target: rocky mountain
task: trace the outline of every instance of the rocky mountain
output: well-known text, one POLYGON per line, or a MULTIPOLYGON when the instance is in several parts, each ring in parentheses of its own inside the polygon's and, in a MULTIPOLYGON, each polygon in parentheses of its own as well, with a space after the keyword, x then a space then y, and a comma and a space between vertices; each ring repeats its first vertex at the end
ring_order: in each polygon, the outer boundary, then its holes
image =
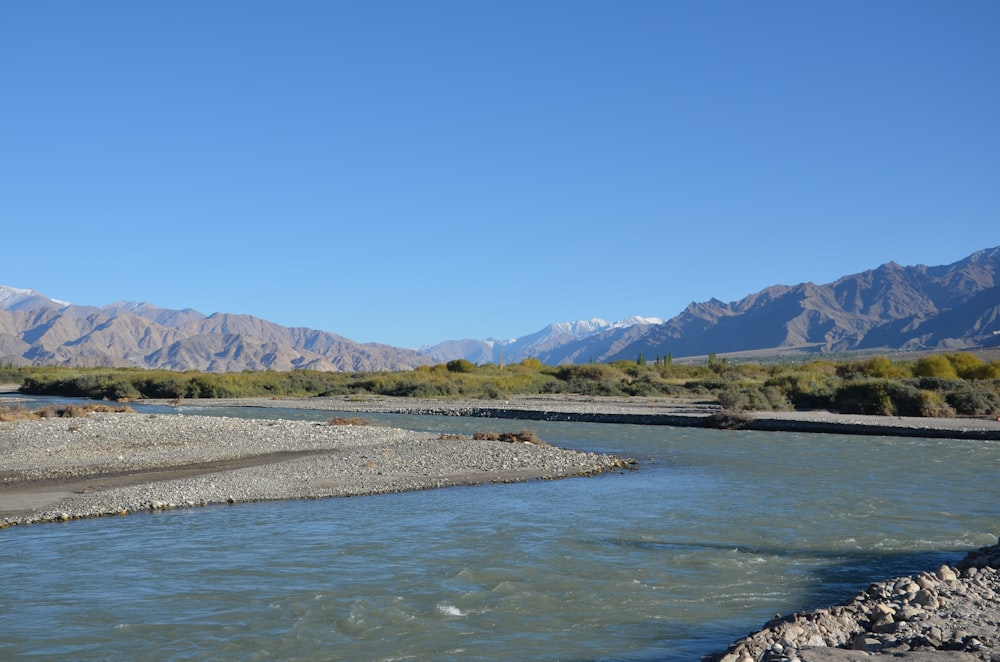
POLYGON ((414 351, 373 343, 361 344, 334 334, 305 328, 289 328, 246 315, 215 314, 208 316, 190 309, 170 310, 143 303, 120 302, 103 307, 78 306, 50 299, 36 292, 0 286, 0 363, 81 366, 136 367, 220 372, 250 370, 279 370, 308 369, 326 371, 358 371, 403 370, 429 363, 428 359, 414 351))
POLYGON ((953 350, 1000 346, 1000 247, 983 250, 951 265, 931 267, 922 265, 907 267, 891 262, 863 273, 846 276, 826 285, 807 283, 792 286, 776 285, 729 304, 716 299, 689 305, 682 313, 662 324, 635 326, 609 330, 556 347, 536 355, 543 363, 634 360, 641 354, 647 358, 670 355, 674 357, 700 356, 715 353, 794 351, 812 353, 827 353, 860 350, 953 350))

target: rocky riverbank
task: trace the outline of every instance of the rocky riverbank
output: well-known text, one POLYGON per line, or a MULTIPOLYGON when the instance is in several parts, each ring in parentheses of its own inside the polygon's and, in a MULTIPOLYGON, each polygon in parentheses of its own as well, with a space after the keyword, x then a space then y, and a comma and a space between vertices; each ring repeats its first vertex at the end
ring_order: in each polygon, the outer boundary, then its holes
POLYGON ((195 416, 95 413, 86 418, 53 418, 0 423, 0 527, 197 505, 387 493, 447 486, 588 475, 632 466, 634 461, 620 457, 562 449, 542 443, 525 443, 428 434, 377 426, 195 416))
POLYGON ((888 658, 916 662, 1000 662, 1000 544, 969 553, 956 567, 945 566, 913 576, 874 583, 848 603, 777 619, 766 624, 763 629, 731 645, 728 651, 706 658, 706 662, 860 662, 877 658, 888 658))

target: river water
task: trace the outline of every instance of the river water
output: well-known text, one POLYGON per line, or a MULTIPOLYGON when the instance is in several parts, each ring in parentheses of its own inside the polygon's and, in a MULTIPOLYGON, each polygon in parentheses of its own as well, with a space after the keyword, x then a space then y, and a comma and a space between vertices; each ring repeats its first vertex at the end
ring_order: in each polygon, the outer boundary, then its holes
MULTIPOLYGON (((968 549, 995 543, 1000 532, 1000 443, 566 423, 374 415, 373 419, 415 429, 456 432, 532 429, 550 443, 586 450, 609 451, 639 458, 639 470, 588 478, 442 489, 393 495, 212 507, 0 529, 0 658, 131 660, 695 660, 758 628, 773 615, 845 601, 873 581, 956 562, 968 549)), ((273 409, 191 410, 187 414, 329 419, 333 413, 273 409)))

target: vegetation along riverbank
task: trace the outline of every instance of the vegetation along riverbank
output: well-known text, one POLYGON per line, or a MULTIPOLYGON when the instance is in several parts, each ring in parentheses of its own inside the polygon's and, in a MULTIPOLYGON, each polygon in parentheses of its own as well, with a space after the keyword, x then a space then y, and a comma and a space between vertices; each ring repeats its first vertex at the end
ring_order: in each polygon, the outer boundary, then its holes
POLYGON ((960 352, 895 361, 883 356, 845 361, 817 360, 806 362, 733 362, 710 356, 702 363, 674 364, 669 357, 607 364, 546 366, 531 358, 510 366, 476 365, 462 359, 408 371, 369 373, 247 371, 239 373, 178 372, 122 368, 7 367, 0 370, 0 383, 16 384, 22 393, 116 400, 160 399, 167 402, 271 398, 292 406, 290 399, 309 399, 309 407, 361 411, 372 408, 509 418, 727 427, 749 429, 992 438, 1000 412, 1000 360, 986 361, 973 354, 960 352))

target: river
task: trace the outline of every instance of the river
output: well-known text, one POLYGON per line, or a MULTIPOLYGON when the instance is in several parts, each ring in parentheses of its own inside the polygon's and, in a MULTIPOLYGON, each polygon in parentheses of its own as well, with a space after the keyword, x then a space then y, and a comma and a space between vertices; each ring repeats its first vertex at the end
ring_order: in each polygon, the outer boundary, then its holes
MULTIPOLYGON (((0 529, 0 657, 88 660, 509 660, 696 660, 757 628, 772 616, 844 601, 873 581, 956 562, 968 549, 995 543, 1000 529, 1000 442, 710 430, 706 429, 392 415, 366 416, 401 427, 452 432, 531 429, 550 443, 578 449, 613 452, 640 459, 639 470, 587 478, 454 488, 380 496, 222 506, 0 529)), ((332 412, 270 409, 186 409, 185 414, 330 419, 332 412)))

